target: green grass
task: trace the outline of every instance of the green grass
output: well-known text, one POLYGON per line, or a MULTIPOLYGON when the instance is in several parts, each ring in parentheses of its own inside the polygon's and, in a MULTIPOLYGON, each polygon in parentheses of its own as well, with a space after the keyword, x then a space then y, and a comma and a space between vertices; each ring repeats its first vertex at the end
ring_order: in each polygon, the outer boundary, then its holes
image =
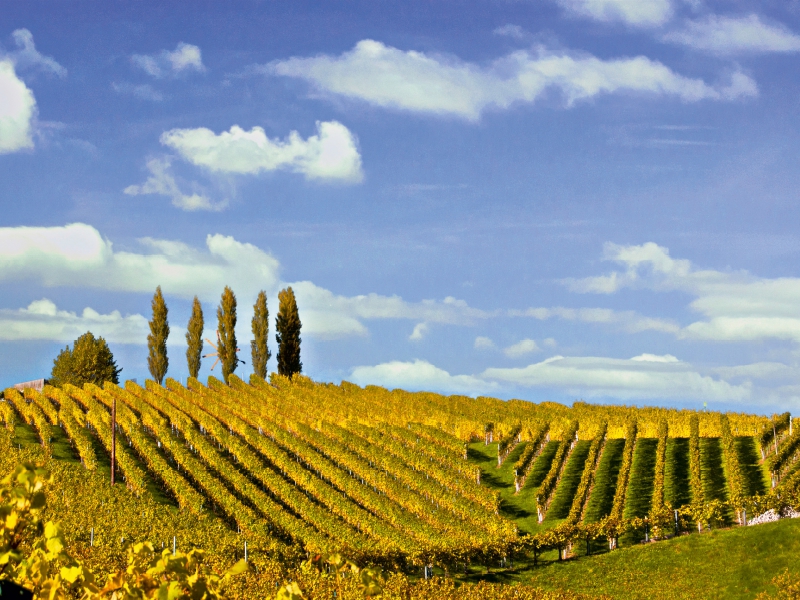
POLYGON ((611 512, 617 479, 620 469, 625 441, 624 439, 610 439, 605 443, 595 475, 595 482, 587 506, 583 520, 590 523, 599 521, 611 512))
POLYGON ((555 491, 549 508, 545 517, 545 521, 551 521, 557 519, 563 519, 568 516, 577 488, 579 484, 588 455, 592 440, 582 440, 577 442, 563 470, 561 478, 555 491))
POLYGON ((468 445, 468 459, 481 468, 481 484, 500 492, 500 511, 501 515, 515 522, 522 532, 535 533, 555 525, 556 523, 539 524, 536 509, 536 497, 539 486, 549 470, 560 443, 554 441, 548 443, 536 459, 519 494, 515 493, 513 469, 516 461, 524 450, 525 443, 519 444, 508 456, 501 467, 497 469, 497 443, 485 445, 482 441, 468 445))
POLYGON ((550 469, 556 453, 560 445, 559 441, 551 441, 545 447, 535 461, 530 470, 523 489, 538 489, 545 478, 550 469))
POLYGON ((766 468, 759 464, 760 460, 760 454, 757 440, 751 436, 742 436, 734 438, 734 445, 741 467, 745 482, 746 487, 744 491, 748 495, 765 494, 768 490, 770 485, 769 474, 766 468))
POLYGON ((626 496, 623 518, 645 517, 649 512, 652 501, 657 446, 658 438, 637 438, 626 496))
POLYGON ((691 499, 689 476, 689 438, 669 438, 667 442, 665 468, 665 501, 674 508, 679 508, 690 503, 691 499))
POLYGON ((521 442, 508 456, 501 467, 497 468, 497 443, 486 445, 481 442, 468 445, 468 458, 481 468, 481 484, 500 492, 500 511, 502 516, 514 521, 522 531, 533 532, 538 530, 538 521, 535 509, 535 494, 531 499, 532 489, 521 490, 520 494, 515 494, 513 468, 515 463, 523 451, 526 444, 521 442))
MULTIPOLYGON (((752 599, 760 591, 767 589, 769 581, 787 568, 800 574, 800 563, 796 560, 800 552, 800 519, 786 519, 776 523, 714 531, 709 533, 685 535, 671 540, 639 545, 589 557, 582 556, 560 563, 554 562, 534 568, 526 566, 514 572, 497 574, 500 581, 521 581, 549 589, 563 589, 590 594, 607 594, 613 598, 662 600, 708 598, 752 599)), ((578 544, 578 549, 583 555, 583 544, 578 544)))

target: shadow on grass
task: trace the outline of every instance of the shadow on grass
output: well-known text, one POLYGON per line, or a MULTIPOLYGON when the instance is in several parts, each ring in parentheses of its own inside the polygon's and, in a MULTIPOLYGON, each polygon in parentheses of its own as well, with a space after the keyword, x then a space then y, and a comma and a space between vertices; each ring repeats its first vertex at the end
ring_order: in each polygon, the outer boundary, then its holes
POLYGON ((747 495, 765 494, 767 490, 767 485, 764 479, 764 474, 759 463, 759 454, 756 440, 750 436, 742 436, 734 438, 734 445, 745 481, 747 495))
POLYGON ((670 438, 667 443, 665 467, 665 501, 675 508, 679 508, 691 502, 689 475, 689 438, 670 438))

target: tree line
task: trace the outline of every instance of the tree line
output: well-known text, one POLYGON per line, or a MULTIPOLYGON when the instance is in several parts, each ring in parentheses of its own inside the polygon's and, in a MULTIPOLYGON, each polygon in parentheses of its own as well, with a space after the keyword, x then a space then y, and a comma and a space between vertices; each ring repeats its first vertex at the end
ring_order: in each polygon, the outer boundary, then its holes
MULTIPOLYGON (((238 357, 240 350, 236 337, 237 311, 237 299, 232 289, 226 285, 217 308, 217 342, 214 353, 203 355, 203 333, 205 324, 202 306, 197 296, 193 298, 192 310, 186 333, 187 350, 185 354, 190 377, 198 377, 203 358, 215 357, 220 366, 225 382, 243 361, 238 357)), ((75 341, 72 348, 68 346, 56 357, 50 379, 51 384, 58 386, 68 383, 80 386, 87 382, 101 384, 108 380, 118 384, 120 371, 105 340, 88 332, 75 341)), ((300 359, 301 323, 294 293, 290 286, 278 293, 279 306, 275 325, 277 347, 277 369, 279 374, 289 377, 302 372, 302 363, 300 359)), ((170 331, 167 306, 160 286, 158 286, 151 302, 152 313, 147 340, 149 374, 161 385, 169 368, 167 341, 170 331)), ((267 364, 272 355, 268 345, 269 329, 269 313, 266 294, 263 290, 258 293, 251 323, 253 338, 250 342, 253 373, 263 379, 267 379, 267 364)))

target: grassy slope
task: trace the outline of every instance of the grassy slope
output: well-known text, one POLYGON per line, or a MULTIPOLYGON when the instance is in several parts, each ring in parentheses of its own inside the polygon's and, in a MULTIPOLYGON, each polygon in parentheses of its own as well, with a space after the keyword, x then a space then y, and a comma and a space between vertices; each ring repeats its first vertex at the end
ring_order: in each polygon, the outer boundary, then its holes
POLYGON ((800 520, 788 520, 752 527, 714 531, 710 533, 685 535, 672 540, 625 548, 601 555, 550 564, 518 573, 512 579, 551 589, 568 589, 579 592, 610 595, 615 598, 646 599, 722 598, 749 599, 767 587, 767 582, 787 568, 800 573, 797 557, 800 552, 800 520))
POLYGON ((591 444, 591 440, 582 440, 577 442, 563 470, 561 479, 554 493, 551 504, 545 517, 545 521, 561 520, 567 517, 574 497, 582 475, 591 444))
POLYGON ((665 501, 675 508, 679 508, 691 502, 691 496, 689 484, 689 438, 670 438, 667 443, 665 467, 665 501))
POLYGON ((609 439, 603 449, 596 472, 594 486, 588 502, 583 521, 590 522, 596 522, 600 520, 610 512, 616 487, 616 482, 620 467, 625 439, 609 439))

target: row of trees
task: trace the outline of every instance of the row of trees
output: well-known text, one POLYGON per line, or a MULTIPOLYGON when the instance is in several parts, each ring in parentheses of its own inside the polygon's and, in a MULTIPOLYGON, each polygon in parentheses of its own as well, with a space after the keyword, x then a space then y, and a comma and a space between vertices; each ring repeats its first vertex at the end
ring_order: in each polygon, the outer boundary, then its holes
MULTIPOLYGON (((194 297, 191 316, 187 328, 186 337, 187 345, 186 358, 190 376, 197 378, 203 358, 216 357, 213 367, 219 362, 225 382, 242 361, 238 356, 239 350, 235 330, 237 322, 237 299, 231 288, 226 285, 217 308, 217 341, 215 353, 203 355, 203 332, 205 324, 202 307, 198 297, 194 297)), ((294 293, 290 286, 278 293, 279 308, 276 320, 276 340, 278 345, 277 364, 279 374, 290 377, 296 373, 302 372, 302 363, 300 359, 301 323, 294 293)), ((168 310, 160 286, 156 290, 152 302, 152 317, 149 323, 150 333, 147 338, 149 371, 154 380, 161 384, 166 376, 169 364, 166 342, 170 331, 168 320, 168 310)), ((266 293, 262 290, 258 294, 251 323, 253 338, 250 343, 253 372, 264 380, 267 376, 267 364, 272 355, 268 346, 269 324, 269 313, 266 293)))
MULTIPOLYGON (((217 309, 218 326, 216 352, 203 356, 204 315, 199 299, 195 295, 186 334, 187 347, 186 356, 189 374, 197 378, 203 358, 215 357, 220 364, 225 382, 243 360, 239 360, 235 329, 237 322, 237 299, 231 288, 226 286, 217 309)), ((120 371, 105 340, 88 332, 75 341, 71 349, 69 345, 56 356, 49 383, 59 387, 67 383, 80 386, 88 382, 101 385, 107 380, 118 384, 120 371)), ((302 363, 300 359, 301 323, 293 290, 288 287, 279 293, 279 309, 276 321, 276 339, 278 346, 277 363, 278 373, 289 377, 302 371, 302 363)), ((169 365, 167 342, 170 331, 167 306, 159 285, 152 300, 152 317, 149 323, 150 332, 147 338, 148 352, 148 368, 152 378, 161 384, 166 376, 169 365)), ((253 372, 263 379, 267 379, 267 364, 272 355, 268 347, 269 317, 266 292, 261 291, 256 299, 251 326, 253 337, 250 343, 253 372)))

